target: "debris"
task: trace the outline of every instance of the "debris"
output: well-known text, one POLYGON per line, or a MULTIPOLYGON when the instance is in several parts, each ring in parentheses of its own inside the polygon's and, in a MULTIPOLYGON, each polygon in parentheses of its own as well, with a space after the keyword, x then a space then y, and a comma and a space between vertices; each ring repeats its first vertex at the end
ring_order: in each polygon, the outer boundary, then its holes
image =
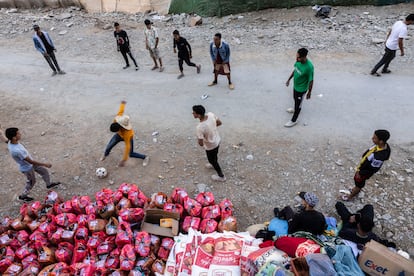
POLYGON ((59 32, 59 35, 64 35, 69 31, 65 30, 63 30, 59 32))
POLYGON ((198 26, 198 25, 202 25, 202 17, 197 15, 193 16, 192 15, 189 19, 188 25, 191 27, 198 26))

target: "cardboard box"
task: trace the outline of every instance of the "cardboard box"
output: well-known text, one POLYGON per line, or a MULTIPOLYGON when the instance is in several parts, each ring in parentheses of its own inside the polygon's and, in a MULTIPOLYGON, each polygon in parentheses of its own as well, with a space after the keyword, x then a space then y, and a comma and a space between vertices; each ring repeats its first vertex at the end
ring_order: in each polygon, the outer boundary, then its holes
POLYGON ((362 253, 359 258, 359 264, 362 270, 368 274, 372 276, 381 276, 385 275, 392 276, 414 276, 414 262, 403 257, 391 251, 383 245, 375 241, 371 240, 371 241, 367 243, 362 253))
POLYGON ((161 236, 169 237, 173 237, 178 235, 179 231, 179 222, 180 216, 178 213, 168 212, 163 210, 157 209, 146 209, 144 219, 141 226, 142 231, 161 236), (163 219, 168 219, 168 218, 172 219, 172 228, 165 228, 160 226, 160 220, 163 219))

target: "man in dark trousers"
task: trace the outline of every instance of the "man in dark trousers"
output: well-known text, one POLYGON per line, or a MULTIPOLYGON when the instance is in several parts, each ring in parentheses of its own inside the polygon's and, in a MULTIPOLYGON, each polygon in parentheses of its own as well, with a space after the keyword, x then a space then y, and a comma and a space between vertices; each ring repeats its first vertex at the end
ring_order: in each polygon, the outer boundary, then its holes
POLYGON ((39 25, 34 25, 33 28, 35 32, 33 36, 33 40, 35 48, 42 54, 48 63, 53 72, 51 76, 55 76, 57 74, 64 74, 66 73, 62 70, 61 70, 56 59, 54 52, 56 49, 54 46, 53 42, 48 33, 44 31, 41 31, 39 25))
POLYGON ((392 73, 388 68, 392 60, 395 58, 397 49, 400 49, 400 55, 403 56, 405 55, 403 43, 404 40, 407 36, 407 26, 414 23, 414 14, 409 14, 404 21, 399 20, 393 25, 391 30, 388 34, 385 44, 385 53, 382 58, 375 66, 371 71, 371 75, 380 76, 380 74, 376 71, 383 66, 382 73, 385 74, 392 73))
POLYGON ((187 40, 183 37, 181 37, 178 30, 174 30, 173 34, 174 40, 173 38, 173 43, 174 53, 176 53, 176 47, 178 50, 178 59, 179 67, 181 74, 176 78, 180 79, 184 77, 183 68, 183 62, 185 61, 188 66, 195 67, 198 74, 199 74, 201 69, 201 65, 195 65, 197 64, 191 62, 190 60, 192 57, 192 52, 191 47, 187 40))
POLYGON ((350 195, 343 195, 341 200, 347 201, 352 200, 361 190, 365 185, 366 181, 379 170, 385 161, 389 159, 391 153, 391 149, 387 142, 390 137, 390 133, 386 130, 379 129, 375 131, 372 138, 373 146, 365 151, 355 173, 354 178, 355 185, 352 190, 350 195))
POLYGON ((127 65, 122 68, 126 69, 130 67, 129 61, 127 55, 128 54, 134 63, 135 65, 135 70, 138 70, 139 68, 130 50, 130 48, 129 39, 127 34, 126 31, 122 30, 119 24, 120 23, 115 22, 114 25, 115 30, 114 33, 114 37, 116 38, 117 46, 117 50, 120 51, 125 60, 126 64, 127 65))

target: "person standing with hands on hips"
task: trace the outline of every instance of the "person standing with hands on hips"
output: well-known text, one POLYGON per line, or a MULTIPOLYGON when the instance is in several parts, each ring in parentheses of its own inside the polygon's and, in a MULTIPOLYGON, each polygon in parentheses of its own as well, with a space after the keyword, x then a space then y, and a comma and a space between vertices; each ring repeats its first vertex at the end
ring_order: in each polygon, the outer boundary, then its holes
POLYGON ((299 115, 301 111, 303 100, 306 93, 306 99, 310 99, 313 87, 314 72, 314 68, 312 62, 307 58, 308 50, 304 48, 302 48, 297 51, 296 62, 294 66, 294 69, 286 83, 288 87, 292 78, 294 79, 293 96, 295 104, 294 109, 290 108, 286 111, 293 114, 292 119, 283 126, 288 127, 292 127, 297 124, 297 120, 299 115))
POLYGON ((47 32, 43 31, 41 31, 39 25, 34 25, 33 28, 35 32, 33 36, 33 40, 35 48, 42 54, 48 63, 53 72, 51 76, 55 76, 57 74, 64 74, 66 73, 62 70, 61 70, 56 59, 54 52, 56 49, 51 38, 47 32))

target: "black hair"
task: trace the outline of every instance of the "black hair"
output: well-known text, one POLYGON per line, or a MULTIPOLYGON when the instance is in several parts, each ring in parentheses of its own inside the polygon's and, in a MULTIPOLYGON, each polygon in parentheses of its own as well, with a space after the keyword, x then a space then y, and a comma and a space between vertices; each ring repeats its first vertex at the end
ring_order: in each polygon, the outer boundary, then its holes
POLYGON ((145 19, 144 22, 145 25, 150 25, 151 23, 152 22, 148 19, 145 19))
POLYGON ((12 139, 12 138, 16 137, 17 133, 19 129, 14 127, 10 128, 7 128, 5 131, 5 135, 7 139, 11 141, 12 139))
POLYGON ((414 14, 409 14, 406 18, 405 20, 408 21, 414 21, 414 14))
POLYGON ((300 48, 297 52, 301 58, 306 57, 308 53, 308 50, 305 48, 300 48))
POLYGON ((216 32, 215 37, 218 37, 220 40, 222 37, 221 33, 217 33, 216 32))
POLYGON ((203 116, 205 115, 205 108, 201 105, 194 105, 192 108, 193 111, 197 114, 203 116))
POLYGON ((359 222, 360 229, 364 232, 367 233, 371 232, 374 226, 374 222, 370 219, 367 219, 362 217, 361 218, 359 222))
POLYGON ((377 138, 385 143, 387 142, 390 137, 390 135, 389 131, 382 129, 378 129, 380 130, 375 130, 374 134, 378 137, 377 138))
POLYGON ((118 24, 120 23, 116 22, 114 23, 114 27, 116 27, 120 25, 118 24))
POLYGON ((179 31, 178 30, 174 30, 173 33, 173 35, 179 35, 179 31))
POLYGON ((120 124, 119 124, 116 122, 115 122, 111 124, 110 127, 110 131, 113 132, 118 132, 121 128, 120 124))

